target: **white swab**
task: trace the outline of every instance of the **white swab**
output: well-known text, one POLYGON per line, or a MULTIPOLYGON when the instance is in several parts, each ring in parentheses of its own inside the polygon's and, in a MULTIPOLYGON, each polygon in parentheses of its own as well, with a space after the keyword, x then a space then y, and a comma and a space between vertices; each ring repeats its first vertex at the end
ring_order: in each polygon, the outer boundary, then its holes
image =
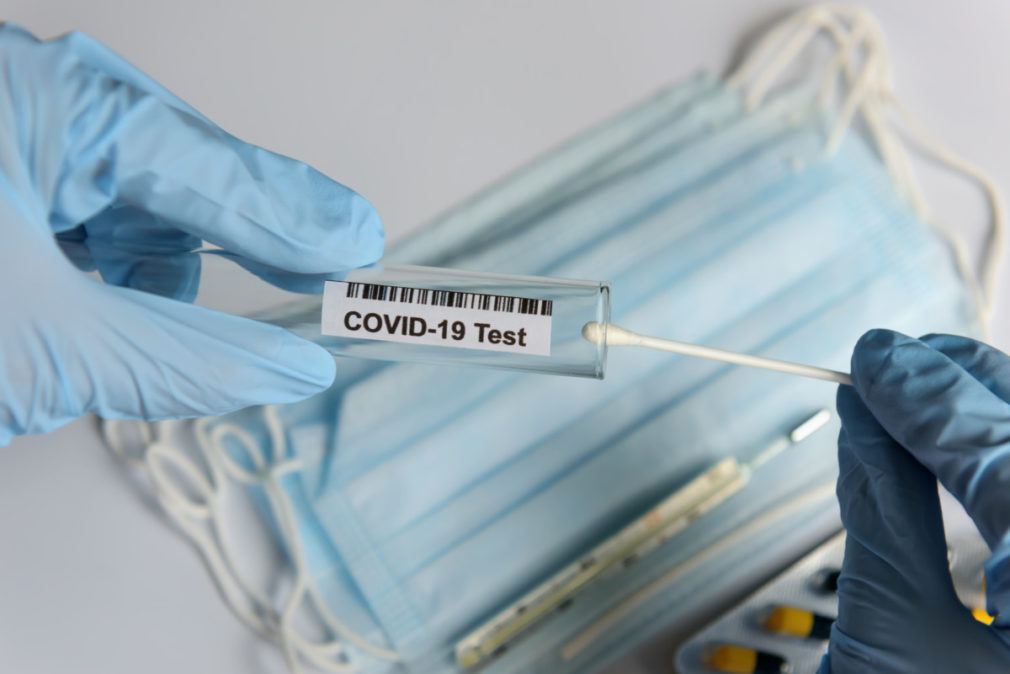
POLYGON ((605 334, 606 346, 638 346, 741 365, 759 368, 824 380, 851 386, 852 380, 848 374, 828 369, 757 356, 670 340, 641 335, 612 324, 603 324, 596 322, 589 322, 581 329, 584 338, 596 344, 603 344, 605 334))

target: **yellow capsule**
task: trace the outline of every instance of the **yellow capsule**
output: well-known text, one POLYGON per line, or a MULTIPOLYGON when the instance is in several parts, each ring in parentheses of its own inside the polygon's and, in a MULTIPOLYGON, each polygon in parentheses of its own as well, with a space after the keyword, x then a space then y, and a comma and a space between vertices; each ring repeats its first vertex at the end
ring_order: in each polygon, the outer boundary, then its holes
MULTIPOLYGON (((989 614, 983 606, 978 606, 971 609, 972 616, 978 621, 986 625, 991 625, 995 617, 989 614)), ((983 571, 981 574, 981 591, 984 596, 986 589, 986 579, 983 571)))
POLYGON ((977 621, 990 626, 994 620, 994 616, 989 615, 985 609, 981 607, 972 608, 972 615, 977 621))
POLYGON ((765 615, 762 624, 765 629, 771 632, 804 638, 821 639, 829 639, 833 619, 802 609, 790 606, 778 606, 765 615))
POLYGON ((704 664, 708 669, 731 674, 784 674, 790 672, 791 668, 785 659, 776 655, 737 645, 723 644, 709 650, 704 659, 704 664))
POLYGON ((780 606, 775 608, 764 618, 763 625, 765 629, 772 632, 800 637, 807 637, 810 633, 814 623, 814 616, 812 612, 787 606, 780 606))

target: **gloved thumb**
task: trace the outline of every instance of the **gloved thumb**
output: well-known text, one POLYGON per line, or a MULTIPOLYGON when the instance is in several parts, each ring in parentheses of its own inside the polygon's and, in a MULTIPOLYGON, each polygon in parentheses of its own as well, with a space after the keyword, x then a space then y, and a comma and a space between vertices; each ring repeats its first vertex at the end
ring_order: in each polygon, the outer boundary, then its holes
POLYGON ((11 434, 46 432, 89 411, 107 418, 163 419, 221 414, 258 404, 295 402, 323 390, 331 384, 335 373, 335 361, 325 350, 281 328, 130 289, 100 284, 73 271, 63 290, 73 295, 57 317, 41 310, 14 326, 0 352, 0 445, 9 442, 11 434), (48 325, 58 319, 60 326, 48 325))
POLYGON ((1010 403, 1010 358, 995 349, 968 338, 936 335, 917 340, 897 333, 877 330, 865 335, 852 360, 854 384, 862 399, 889 434, 930 470, 963 505, 994 553, 986 566, 990 613, 997 614, 996 627, 1010 626, 1010 403))
MULTIPOLYGON (((842 519, 847 531, 845 555, 838 587, 839 611, 821 672, 856 672, 965 671, 962 651, 949 648, 949 643, 970 644, 972 663, 983 666, 969 671, 1000 671, 1006 662, 1006 646, 991 629, 976 621, 958 600, 949 572, 945 537, 935 475, 924 466, 881 425, 873 409, 864 402, 858 376, 853 387, 841 386, 836 404, 843 424, 839 439, 839 477, 837 489, 842 519), (942 634, 943 641, 930 640, 942 634)), ((865 340, 856 346, 853 371, 865 345, 865 340)))
MULTIPOLYGON (((880 651, 892 652, 908 640, 907 632, 916 619, 932 620, 934 616, 965 611, 957 601, 948 571, 945 539, 935 477, 894 441, 878 423, 851 387, 840 387, 837 404, 842 423, 839 441, 839 476, 837 490, 842 519, 847 531, 846 551, 839 583, 839 614, 832 638, 832 659, 858 660, 867 656, 859 651, 869 647, 875 659, 868 671, 889 671, 889 663, 877 660, 880 651)), ((834 668, 841 672, 850 668, 834 668)))

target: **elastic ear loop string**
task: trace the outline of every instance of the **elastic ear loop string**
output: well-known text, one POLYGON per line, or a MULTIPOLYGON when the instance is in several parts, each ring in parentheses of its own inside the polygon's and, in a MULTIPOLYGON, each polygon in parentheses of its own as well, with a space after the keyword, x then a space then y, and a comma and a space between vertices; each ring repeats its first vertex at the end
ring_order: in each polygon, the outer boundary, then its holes
POLYGON ((989 176, 973 165, 955 155, 925 129, 895 95, 891 84, 883 30, 866 10, 858 9, 853 11, 862 26, 869 28, 871 48, 885 57, 881 59, 881 71, 871 96, 862 106, 861 110, 887 163, 893 167, 903 191, 917 213, 945 238, 953 251, 958 269, 969 288, 981 319, 984 336, 989 340, 989 327, 998 280, 998 271, 1002 263, 1005 226, 1005 214, 1001 194, 989 176), (899 113, 906 125, 906 132, 914 138, 925 152, 941 163, 975 181, 983 190, 990 204, 991 225, 981 263, 977 272, 971 261, 963 239, 931 215, 926 199, 912 168, 908 153, 897 134, 888 128, 883 118, 883 111, 888 105, 899 113))
MULTIPOLYGON (((225 577, 240 587, 245 593, 244 601, 252 603, 258 614, 267 614, 270 618, 270 624, 262 622, 259 616, 239 608, 244 602, 226 592, 226 600, 248 622, 261 627, 260 634, 280 640, 285 651, 285 659, 292 672, 299 673, 301 669, 296 657, 291 658, 290 635, 285 633, 282 625, 265 596, 257 591, 243 574, 234 560, 233 549, 225 533, 224 521, 221 510, 216 502, 208 518, 217 536, 216 540, 202 535, 198 538, 205 541, 205 554, 211 562, 212 571, 220 585, 231 585, 224 582, 225 577)), ((215 444, 222 437, 229 434, 242 444, 256 467, 262 470, 265 465, 264 458, 252 438, 241 428, 226 423, 216 427, 208 439, 205 422, 198 422, 197 438, 215 474, 221 469, 239 482, 252 483, 258 481, 258 477, 232 461, 225 451, 214 451, 215 444)), ((339 669, 327 668, 333 671, 351 671, 342 665, 339 669)), ((193 537, 194 532, 187 528, 187 533, 193 537)))
MULTIPOLYGON (((239 483, 252 484, 258 481, 258 477, 230 459, 223 450, 222 439, 230 434, 243 447, 260 474, 265 468, 265 463, 253 438, 242 428, 232 424, 223 423, 216 426, 208 433, 208 420, 202 419, 196 422, 194 434, 203 453, 215 473, 222 473, 239 483)), ((234 548, 227 533, 223 516, 218 512, 214 522, 220 551, 236 579, 258 611, 268 616, 270 620, 270 636, 277 638, 278 617, 269 598, 258 590, 250 580, 241 572, 241 568, 234 559, 234 548)))
POLYGON ((835 14, 840 8, 834 4, 825 4, 812 6, 794 13, 769 30, 735 71, 726 78, 727 88, 743 88, 744 84, 770 55, 778 48, 778 52, 764 68, 757 81, 751 85, 748 100, 749 105, 755 105, 763 99, 768 89, 784 68, 792 62, 821 28, 831 33, 839 44, 843 41, 838 37, 848 30, 840 24, 835 14), (796 31, 791 39, 786 37, 790 31, 796 31))
POLYGON ((305 655, 318 664, 320 659, 325 660, 327 668, 341 667, 337 671, 348 668, 321 658, 312 657, 333 653, 338 656, 343 650, 333 650, 340 645, 335 641, 319 644, 304 640, 294 627, 296 611, 303 601, 306 593, 308 571, 292 506, 280 482, 282 476, 301 467, 300 461, 287 459, 287 448, 284 430, 277 417, 275 408, 271 406, 262 410, 271 438, 274 465, 265 475, 262 481, 267 497, 277 521, 295 570, 295 584, 281 613, 280 621, 282 644, 289 669, 299 672, 298 652, 302 651, 305 655))
MULTIPOLYGON (((212 461, 219 464, 232 478, 241 483, 262 485, 280 526, 282 536, 287 544, 291 536, 290 522, 277 509, 276 496, 273 492, 271 483, 284 473, 299 468, 295 462, 279 463, 268 469, 264 457, 252 437, 241 428, 230 424, 222 424, 214 428, 206 447, 212 461), (233 461, 223 449, 221 441, 228 434, 242 445, 259 471, 253 474, 233 461)), ((298 656, 302 655, 315 664, 327 670, 337 672, 353 672, 352 666, 329 659, 343 651, 338 642, 315 644, 304 639, 292 628, 292 613, 299 603, 303 577, 297 581, 279 617, 274 614, 270 602, 247 583, 245 589, 270 611, 276 624, 270 635, 280 641, 287 666, 295 674, 302 671, 298 656)), ((218 526, 221 547, 225 557, 229 559, 236 570, 230 542, 224 534, 226 527, 218 526)))
POLYGON ((186 536, 195 544, 208 565, 216 583, 227 603, 241 620, 263 636, 273 636, 273 629, 254 611, 249 609, 248 589, 243 587, 213 538, 200 523, 215 529, 220 516, 215 502, 219 494, 185 455, 166 444, 155 442, 148 449, 145 455, 157 496, 165 511, 186 536), (194 485, 199 487, 207 500, 205 504, 192 503, 174 484, 162 470, 161 463, 166 460, 174 463, 194 485))
POLYGON ((845 80, 846 85, 850 86, 857 76, 857 72, 854 64, 856 59, 855 51, 857 47, 864 46, 867 28, 866 23, 858 22, 854 26, 849 26, 838 16, 830 15, 830 19, 826 24, 825 28, 836 44, 837 49, 835 54, 829 62, 821 84, 819 99, 820 107, 825 110, 829 107, 830 97, 837 79, 837 71, 840 71, 845 80))
MULTIPOLYGON (((826 108, 836 70, 841 66, 848 86, 855 89, 848 94, 843 103, 840 118, 831 131, 826 145, 828 155, 837 148, 855 113, 860 107, 870 90, 876 73, 880 72, 883 79, 887 79, 886 62, 880 64, 872 49, 866 47, 863 67, 858 77, 855 73, 853 51, 861 42, 867 26, 860 22, 851 30, 825 6, 801 11, 770 32, 769 36, 762 40, 755 52, 728 81, 728 86, 742 86, 742 81, 768 53, 775 42, 780 42, 784 29, 796 27, 797 33, 785 42, 781 52, 775 56, 751 87, 746 99, 747 108, 752 109, 759 105, 782 70, 792 62, 822 29, 835 40, 837 52, 827 64, 820 88, 818 100, 822 108, 826 108)), ((906 167, 892 139, 881 133, 881 126, 868 121, 884 160, 884 164, 901 194, 908 196, 908 183, 906 167)))
POLYGON ((893 94, 883 32, 870 14, 861 9, 854 9, 853 14, 857 24, 853 32, 868 30, 867 60, 874 54, 878 54, 868 90, 858 106, 869 128, 889 170, 900 191, 910 202, 917 213, 945 238, 951 248, 959 271, 969 289, 982 322, 984 337, 988 339, 992 302, 995 292, 996 271, 1001 261, 1004 226, 1004 212, 1000 195, 990 178, 975 167, 954 156, 925 131, 893 94), (953 169, 973 179, 982 186, 990 202, 992 215, 987 253, 978 272, 974 269, 963 241, 947 227, 933 218, 906 151, 894 132, 887 128, 881 111, 888 103, 903 111, 907 123, 914 127, 919 139, 933 156, 953 169))
MULTIPOLYGON (((924 196, 912 169, 907 153, 883 119, 880 109, 887 98, 893 98, 888 58, 882 30, 872 16, 860 10, 855 13, 856 22, 849 39, 861 38, 868 31, 864 69, 857 83, 853 84, 850 50, 851 44, 834 35, 842 51, 835 57, 847 56, 844 70, 848 86, 853 89, 845 99, 842 113, 831 134, 826 149, 828 156, 836 150, 856 108, 860 110, 872 134, 886 166, 900 193, 908 199, 916 213, 942 235, 952 251, 957 270, 965 281, 982 321, 984 337, 989 340, 989 308, 962 239, 931 217, 924 196)), ((991 238, 995 232, 1002 231, 1002 217, 997 213, 994 217, 991 238)), ((826 88, 822 82, 821 103, 826 100, 826 88)), ((994 211, 998 211, 998 205, 994 205, 994 211)))
POLYGON ((918 212, 922 212, 922 196, 909 174, 911 170, 906 157, 879 119, 875 109, 868 104, 868 100, 883 83, 889 82, 886 53, 881 57, 872 36, 867 36, 867 24, 858 22, 850 31, 836 21, 829 22, 827 29, 837 44, 838 51, 829 63, 822 82, 818 98, 821 109, 827 109, 837 69, 841 70, 846 86, 851 90, 842 103, 842 113, 829 135, 824 154, 829 156, 837 150, 857 109, 861 112, 891 178, 901 195, 910 199, 918 212), (856 47, 862 47, 862 69, 857 75, 854 63, 857 58, 856 47))
POLYGON ((782 21, 776 26, 770 29, 767 33, 758 43, 737 69, 726 78, 726 85, 730 88, 742 88, 744 84, 752 75, 762 62, 766 60, 776 47, 778 47, 790 30, 794 28, 794 24, 800 24, 806 20, 806 13, 810 10, 805 10, 793 14, 782 21))
MULTIPOLYGON (((745 98, 745 105, 748 110, 753 110, 760 104, 767 92, 782 72, 830 21, 830 17, 819 7, 810 11, 801 13, 795 17, 786 21, 784 28, 792 28, 792 23, 797 23, 796 32, 786 40, 778 53, 774 55, 750 87, 745 98)), ((758 62, 757 57, 763 59, 770 51, 775 42, 779 41, 781 34, 774 28, 770 35, 761 42, 754 57, 748 59, 740 69, 729 78, 728 82, 731 87, 743 86, 745 78, 758 62)))
POLYGON ((981 281, 984 292, 989 304, 987 310, 991 312, 992 304, 998 289, 998 275, 1005 253, 1004 248, 1006 232, 1006 212, 1002 194, 992 178, 979 168, 950 151, 924 127, 914 115, 890 91, 886 101, 896 110, 907 126, 907 130, 921 147, 938 161, 967 176, 978 184, 986 194, 990 204, 992 223, 983 257, 981 281))
POLYGON ((199 550, 227 604, 240 619, 262 636, 273 637, 273 630, 258 614, 248 609, 250 589, 235 573, 233 566, 221 555, 213 538, 200 523, 216 529, 218 491, 203 473, 186 456, 169 445, 153 437, 148 423, 111 420, 104 423, 106 441, 113 453, 136 466, 145 468, 151 478, 157 499, 166 515, 199 550), (142 458, 130 455, 123 449, 120 428, 127 423, 135 423, 140 430, 145 446, 142 458), (173 463, 190 482, 190 486, 201 492, 205 503, 195 503, 175 485, 162 468, 162 463, 173 463), (244 591, 248 596, 240 595, 244 591))
MULTIPOLYGON (((294 594, 296 601, 290 601, 286 608, 288 621, 279 620, 266 597, 258 592, 242 574, 231 553, 232 547, 220 525, 223 521, 220 506, 222 492, 213 483, 223 484, 219 466, 239 482, 250 483, 259 481, 258 477, 230 460, 225 453, 212 450, 214 443, 208 441, 203 423, 198 422, 200 427, 197 435, 216 479, 209 478, 184 454, 169 445, 153 439, 148 424, 140 424, 142 440, 147 445, 143 461, 127 453, 123 447, 119 423, 111 424, 105 434, 110 447, 115 454, 134 463, 144 463, 150 472, 156 495, 167 515, 199 549, 227 603, 240 618, 262 636, 281 639, 286 651, 285 658, 290 670, 296 674, 302 670, 293 653, 298 652, 321 668, 336 672, 352 672, 354 667, 342 662, 333 662, 330 658, 343 653, 339 642, 315 645, 292 632, 284 622, 289 622, 300 591, 297 585, 294 594), (170 478, 164 468, 171 463, 204 501, 194 501, 170 478), (216 533, 217 539, 206 531, 207 526, 216 533), (270 623, 263 621, 262 613, 270 617, 270 623)), ((251 437, 241 428, 224 424, 215 429, 217 439, 231 433, 242 444, 258 468, 265 467, 264 459, 251 437)), ((299 467, 291 461, 274 467, 272 472, 277 476, 299 467)), ((285 537, 290 536, 292 519, 281 517, 285 537)))
POLYGON ((121 430, 123 426, 130 425, 138 428, 140 435, 140 442, 144 451, 153 443, 154 437, 150 423, 113 419, 104 421, 101 427, 103 436, 106 444, 118 458, 130 465, 137 467, 146 467, 146 462, 142 454, 138 456, 127 451, 121 436, 121 430))
MULTIPOLYGON (((390 649, 379 646, 365 639, 344 624, 331 614, 322 602, 318 601, 306 582, 306 594, 312 598, 314 607, 327 625, 335 632, 368 653, 384 659, 397 661, 401 659, 398 653, 390 649)), ((274 493, 278 504, 283 505, 288 528, 293 538, 288 544, 288 548, 293 551, 296 562, 308 579, 308 568, 298 534, 297 523, 290 500, 280 483, 275 481, 277 489, 274 493)), ((268 406, 263 408, 265 421, 275 444, 275 456, 282 458, 286 456, 287 448, 283 425, 277 416, 277 406, 268 406)), ((290 466, 282 471, 301 469, 300 462, 290 460, 281 465, 290 466)))
POLYGON ((387 660, 399 660, 400 656, 394 651, 372 644, 335 618, 308 588, 307 569, 297 531, 297 524, 290 501, 279 482, 282 476, 301 467, 299 461, 286 461, 286 444, 283 428, 273 408, 264 408, 265 421, 271 435, 274 463, 269 467, 255 440, 242 427, 225 423, 219 424, 208 434, 206 419, 195 422, 194 434, 213 475, 208 477, 183 453, 153 436, 150 424, 135 422, 140 431, 142 444, 147 445, 142 459, 125 451, 121 429, 127 422, 110 419, 103 428, 108 446, 117 456, 134 465, 144 465, 151 476, 158 499, 167 515, 196 546, 205 560, 226 602, 240 619, 263 637, 280 639, 288 668, 296 674, 302 670, 296 655, 301 655, 318 667, 335 672, 353 672, 353 666, 344 662, 333 662, 333 657, 346 657, 339 641, 314 643, 301 636, 292 626, 297 607, 307 594, 320 617, 331 630, 371 654, 387 660), (295 585, 279 616, 270 601, 245 577, 235 559, 220 506, 226 476, 242 484, 262 484, 296 570, 295 585), (231 435, 245 450, 257 472, 251 472, 235 462, 223 449, 222 439, 231 435), (193 502, 166 473, 164 465, 172 463, 205 501, 193 502))
MULTIPOLYGON (((307 595, 312 599, 313 607, 330 629, 368 653, 387 660, 399 660, 400 656, 395 651, 373 644, 335 618, 315 596, 308 584, 308 567, 305 561, 292 505, 279 480, 284 474, 301 468, 300 461, 287 459, 287 443, 283 425, 277 417, 276 406, 262 407, 265 422, 273 445, 272 454, 276 463, 267 471, 262 455, 249 449, 255 444, 250 436, 233 425, 230 430, 237 430, 241 435, 235 437, 247 448, 258 468, 263 467, 259 475, 253 475, 235 463, 219 446, 223 431, 209 445, 213 454, 231 476, 238 481, 248 483, 261 481, 296 571, 296 585, 282 615, 290 623, 301 600, 307 595)), ((290 635, 303 647, 310 647, 317 652, 330 652, 338 642, 316 644, 306 641, 296 634, 290 635)), ((313 659, 309 653, 305 653, 308 658, 313 659)))
MULTIPOLYGON (((300 554, 301 548, 297 533, 297 525, 278 480, 286 473, 301 468, 297 461, 279 461, 268 467, 266 459, 255 441, 239 426, 221 423, 215 427, 205 447, 208 454, 232 479, 243 484, 261 484, 279 526, 281 536, 293 557, 292 563, 295 569, 295 584, 279 615, 276 616, 277 627, 271 636, 280 641, 286 664, 290 670, 296 674, 302 671, 298 656, 303 656, 315 665, 332 672, 354 672, 352 666, 330 659, 342 655, 342 648, 337 641, 320 644, 313 643, 301 637, 293 625, 294 616, 304 594, 306 567, 300 554), (222 439, 229 435, 242 446, 258 471, 254 474, 234 462, 223 449, 222 439)), ((233 560, 230 543, 223 534, 225 527, 219 525, 221 548, 228 559, 233 560)), ((270 608, 270 602, 247 584, 245 589, 256 596, 270 608)), ((284 456, 283 449, 274 444, 272 453, 275 460, 284 456)), ((278 437, 277 432, 271 427, 271 439, 276 444, 278 437)), ((283 428, 280 435, 283 442, 283 428)))
MULTIPOLYGON (((861 41, 866 26, 859 24, 851 31, 825 6, 801 11, 770 32, 769 36, 762 40, 755 52, 728 81, 728 86, 739 86, 756 64, 765 59, 773 44, 780 40, 784 30, 797 25, 797 33, 786 42, 780 53, 775 56, 751 87, 746 99, 748 110, 759 105, 778 76, 793 61, 822 29, 835 40, 837 52, 826 66, 818 98, 821 107, 826 108, 831 84, 837 68, 842 67, 849 86, 857 89, 846 97, 840 118, 830 134, 827 143, 829 154, 837 148, 855 113, 869 90, 873 76, 877 70, 870 61, 876 59, 869 49, 860 76, 855 76, 852 51, 861 41)), ((901 192, 906 184, 900 161, 895 155, 894 143, 882 137, 876 139, 884 157, 884 163, 901 192)))
MULTIPOLYGON (((916 212, 946 239, 954 254, 956 264, 970 291, 979 313, 986 338, 1003 255, 1005 219, 1002 199, 993 181, 979 169, 955 156, 926 131, 894 95, 890 82, 890 70, 882 31, 872 15, 862 8, 842 5, 829 5, 802 11, 771 30, 738 70, 726 81, 729 86, 738 87, 791 28, 798 26, 797 31, 759 77, 747 97, 748 108, 758 105, 774 80, 822 27, 835 39, 839 51, 829 64, 829 75, 841 60, 851 90, 844 101, 841 116, 830 134, 826 150, 831 151, 837 148, 857 109, 865 120, 899 192, 909 200, 916 212), (989 201, 992 215, 988 243, 979 272, 974 270, 962 240, 947 228, 930 217, 924 196, 911 168, 907 153, 881 118, 879 109, 889 102, 912 128, 912 134, 934 158, 974 180, 983 188, 989 201), (865 44, 864 66, 856 84, 852 82, 852 44, 857 39, 865 44), (838 23, 838 17, 846 17, 854 24, 850 32, 838 23), (838 16, 825 15, 823 10, 833 11, 838 16)), ((826 102, 826 84, 822 82, 820 102, 826 102)))

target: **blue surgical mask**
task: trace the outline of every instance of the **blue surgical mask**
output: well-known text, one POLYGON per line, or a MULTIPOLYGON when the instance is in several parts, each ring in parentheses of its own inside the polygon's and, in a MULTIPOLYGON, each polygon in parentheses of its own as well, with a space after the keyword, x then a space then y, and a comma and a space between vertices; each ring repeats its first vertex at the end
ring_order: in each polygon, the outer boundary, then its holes
MULTIPOLYGON (((341 361, 333 389, 306 402, 267 410, 250 410, 186 427, 206 453, 253 473, 272 463, 283 465, 271 493, 258 484, 249 489, 305 580, 305 601, 318 604, 354 671, 456 671, 452 648, 460 637, 706 467, 724 457, 754 453, 818 408, 833 408, 833 386, 672 355, 613 349, 605 382, 418 365, 341 361), (278 499, 287 503, 286 516, 276 515, 278 499)), ((852 344, 867 328, 888 327, 915 334, 927 331, 977 332, 977 310, 945 242, 928 229, 896 188, 874 149, 851 131, 832 154, 823 152, 834 121, 804 86, 779 91, 748 111, 742 93, 702 74, 591 130, 479 195, 388 251, 390 262, 611 281, 613 321, 638 332, 845 370, 852 344)), ((489 672, 585 672, 646 634, 659 615, 669 621, 707 595, 703 587, 724 571, 695 571, 634 608, 591 644, 563 651, 594 619, 792 492, 833 479, 834 436, 824 433, 775 464, 742 493, 645 559, 635 571, 605 579, 486 667, 489 672)), ((720 558, 730 568, 784 533, 772 526, 720 558)), ((826 500, 798 514, 809 524, 831 510, 826 500)))

